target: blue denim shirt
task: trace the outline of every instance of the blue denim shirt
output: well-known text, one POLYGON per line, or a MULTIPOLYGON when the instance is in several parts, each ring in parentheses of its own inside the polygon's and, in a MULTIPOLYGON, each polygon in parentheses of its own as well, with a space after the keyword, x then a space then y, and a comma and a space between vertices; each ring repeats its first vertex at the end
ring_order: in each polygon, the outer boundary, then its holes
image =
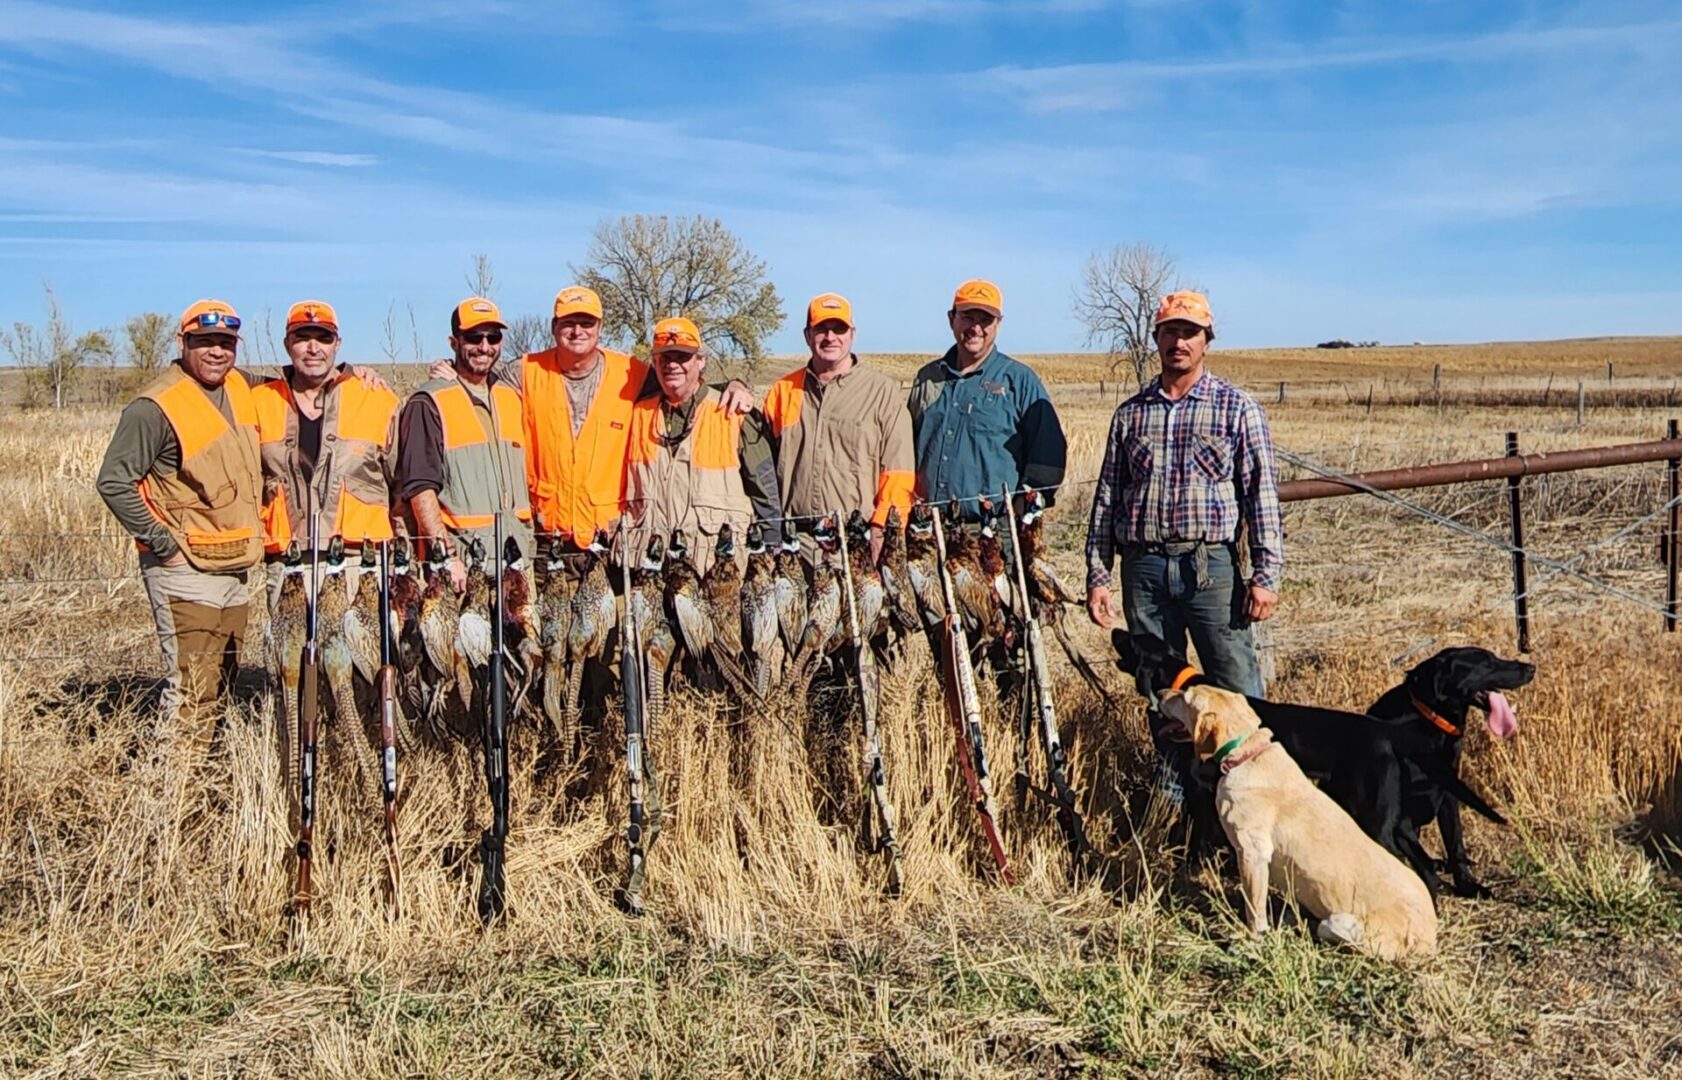
MULTIPOLYGON (((909 399, 915 446, 917 495, 924 500, 941 505, 951 498, 970 499, 983 494, 997 496, 1003 486, 1015 492, 1025 487, 1037 487, 1052 502, 1066 469, 1067 445, 1061 425, 1042 381, 1032 369, 996 349, 969 373, 957 372, 955 346, 940 359, 924 366, 915 377, 909 399)), ((974 503, 965 503, 966 515, 975 513, 974 503)))

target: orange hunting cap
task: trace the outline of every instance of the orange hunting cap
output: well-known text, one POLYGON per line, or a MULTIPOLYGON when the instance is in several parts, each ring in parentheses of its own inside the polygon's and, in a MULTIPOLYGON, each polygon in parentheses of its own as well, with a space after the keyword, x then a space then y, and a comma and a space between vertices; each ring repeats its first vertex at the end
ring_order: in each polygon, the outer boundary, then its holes
POLYGON ((286 331, 308 326, 319 326, 332 330, 336 336, 339 331, 336 313, 333 307, 325 302, 314 300, 307 300, 293 304, 289 310, 286 321, 286 331))
POLYGON ((973 309, 985 310, 997 317, 1002 316, 1002 294, 998 286, 989 281, 978 279, 967 281, 958 287, 952 305, 954 311, 973 309))
POLYGON ((182 334, 219 332, 237 335, 242 322, 233 307, 224 301, 213 299, 202 299, 192 304, 184 310, 180 318, 178 332, 182 334))
POLYGON ((599 295, 593 290, 580 286, 570 286, 563 289, 555 296, 553 318, 561 318, 575 314, 588 314, 600 321, 603 317, 603 308, 599 295))
POLYGON ((457 332, 487 325, 492 325, 507 328, 496 304, 484 297, 471 297, 458 305, 452 316, 452 330, 457 332))
POLYGON ((692 353, 700 351, 701 339, 695 324, 689 319, 681 317, 673 317, 658 321, 654 329, 652 351, 656 353, 667 351, 684 351, 692 353))
POLYGON ((850 329, 854 327, 853 317, 850 302, 837 293, 824 293, 815 297, 809 302, 806 326, 811 327, 826 321, 837 320, 844 322, 850 329))
POLYGON ((1171 293, 1163 298, 1153 319, 1153 328, 1167 321, 1186 321, 1207 329, 1213 329, 1213 316, 1206 297, 1198 292, 1183 290, 1171 293))

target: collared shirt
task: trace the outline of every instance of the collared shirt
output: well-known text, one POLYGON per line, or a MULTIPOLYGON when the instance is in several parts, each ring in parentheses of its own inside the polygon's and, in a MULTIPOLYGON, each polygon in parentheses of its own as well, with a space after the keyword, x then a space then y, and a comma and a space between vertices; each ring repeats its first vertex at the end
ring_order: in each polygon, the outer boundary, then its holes
MULTIPOLYGON (((997 496, 1004 487, 1016 492, 1028 486, 1040 489, 1051 503, 1066 469, 1067 444, 1062 427, 1042 381, 1032 369, 996 349, 967 373, 957 368, 955 346, 941 358, 919 369, 908 400, 914 432, 917 494, 928 502, 939 504, 953 498, 971 500, 982 495, 997 496)), ((965 513, 976 513, 974 502, 965 502, 965 513)))
POLYGON ((846 368, 824 383, 813 372, 809 364, 779 379, 767 392, 763 410, 776 451, 776 463, 785 514, 802 519, 839 511, 844 518, 855 509, 877 525, 885 522, 890 509, 897 506, 903 521, 908 513, 914 484, 911 420, 899 381, 853 357, 846 368))
POLYGON ((1093 501, 1086 548, 1088 588, 1107 587, 1117 545, 1179 541, 1234 542, 1241 523, 1248 533, 1253 583, 1277 592, 1284 564, 1282 523, 1272 442, 1263 411, 1251 396, 1207 371, 1178 402, 1164 395, 1158 377, 1118 407, 1111 424, 1102 468, 1093 501))

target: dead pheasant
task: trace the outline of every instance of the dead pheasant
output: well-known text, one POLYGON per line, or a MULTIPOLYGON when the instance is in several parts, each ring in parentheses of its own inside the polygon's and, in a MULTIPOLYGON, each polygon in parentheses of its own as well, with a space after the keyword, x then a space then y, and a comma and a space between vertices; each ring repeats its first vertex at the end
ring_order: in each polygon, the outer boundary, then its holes
POLYGON ((298 544, 294 541, 289 545, 282 562, 283 579, 276 605, 271 613, 268 637, 273 668, 279 675, 282 707, 276 723, 286 789, 294 817, 297 812, 296 801, 299 789, 299 761, 295 744, 302 651, 308 635, 308 583, 309 565, 303 561, 298 544))
POLYGON ((999 601, 1001 614, 1008 614, 1019 622, 1021 617, 1009 578, 1001 540, 997 531, 1004 513, 988 496, 979 499, 980 525, 976 546, 978 561, 984 577, 990 584, 999 601))
POLYGON ((510 716, 517 713, 539 675, 544 656, 530 564, 523 556, 518 542, 511 536, 504 541, 501 569, 501 612, 504 626, 505 650, 512 650, 510 667, 520 682, 508 709, 510 716))
POLYGON ((847 522, 845 534, 861 636, 867 642, 884 644, 888 628, 886 592, 882 577, 871 557, 871 528, 859 509, 854 509, 847 522))
POLYGON ((792 536, 783 542, 777 554, 773 584, 782 661, 774 677, 781 679, 788 674, 788 666, 798 651, 806 623, 808 583, 799 541, 792 536))
POLYGON ((993 578, 982 566, 978 542, 962 522, 957 500, 953 500, 948 511, 947 538, 947 569, 952 579, 954 595, 973 649, 979 653, 1002 633, 1003 623, 999 597, 993 585, 993 578))
POLYGON ((921 629, 916 593, 910 577, 906 534, 898 506, 889 509, 884 528, 884 540, 879 567, 884 586, 888 616, 898 635, 902 638, 921 629))
POLYGON ((746 541, 747 567, 740 598, 741 640, 744 660, 751 674, 756 692, 762 699, 768 695, 772 678, 782 670, 785 658, 783 642, 778 620, 776 567, 775 558, 766 545, 761 525, 756 521, 748 528, 746 541))
POLYGON ((539 640, 543 653, 542 707, 545 715, 558 733, 566 729, 565 701, 567 678, 568 633, 571 621, 571 598, 574 592, 573 581, 567 565, 563 538, 558 534, 550 536, 538 581, 538 610, 539 640))
POLYGON ((466 686, 470 697, 471 673, 457 646, 461 609, 461 601, 453 586, 447 567, 448 558, 443 544, 434 542, 428 545, 428 580, 421 599, 418 623, 429 687, 425 713, 428 722, 437 733, 460 725, 451 723, 450 697, 459 695, 458 684, 466 686))
POLYGON ((1105 699, 1110 699, 1110 692, 1099 673, 1099 665, 1079 647, 1068 624, 1068 607, 1073 606, 1078 611, 1084 607, 1084 600, 1060 580, 1048 559, 1044 557, 1045 543, 1042 531, 1042 519, 1046 508, 1039 490, 1030 489, 1026 495, 1018 527, 1028 591, 1037 617, 1049 625, 1077 672, 1105 699))
POLYGON ((609 642, 617 625, 617 611, 614 594, 607 576, 608 548, 593 533, 582 559, 582 578, 570 601, 570 617, 567 640, 567 692, 563 711, 564 725, 559 734, 563 753, 574 752, 580 726, 582 683, 587 662, 591 660, 606 662, 609 642))
POLYGON ((944 597, 938 574, 937 550, 934 538, 934 510, 927 503, 917 503, 911 509, 906 530, 906 559, 907 575, 920 617, 925 630, 945 619, 944 597))
POLYGON ((842 614, 841 584, 829 557, 839 543, 834 518, 826 516, 818 522, 812 535, 820 550, 820 556, 813 566, 811 582, 807 596, 807 621, 791 668, 790 687, 803 693, 810 684, 818 664, 846 638, 845 624, 842 614))
POLYGON ((663 596, 665 552, 665 540, 657 535, 650 539, 641 562, 632 572, 630 602, 633 606, 644 659, 646 705, 645 738, 655 730, 664 713, 669 673, 678 651, 673 629, 667 618, 663 596))

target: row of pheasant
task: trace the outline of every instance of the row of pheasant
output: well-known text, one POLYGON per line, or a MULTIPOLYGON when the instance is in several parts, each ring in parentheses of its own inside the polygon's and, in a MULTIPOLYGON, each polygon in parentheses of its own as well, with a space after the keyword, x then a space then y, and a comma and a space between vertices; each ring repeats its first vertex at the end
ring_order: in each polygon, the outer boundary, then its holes
MULTIPOLYGON (((934 508, 919 502, 902 524, 897 508, 889 513, 879 562, 871 557, 871 526, 857 511, 841 528, 832 516, 817 521, 810 534, 817 553, 808 563, 797 540, 770 546, 758 522, 745 530, 745 571, 738 565, 735 532, 728 524, 719 528, 710 567, 699 573, 685 530, 649 537, 629 575, 628 593, 643 644, 647 716, 657 728, 678 675, 703 689, 725 688, 744 701, 803 694, 847 637, 838 549, 845 542, 861 633, 885 666, 903 655, 908 638, 945 617, 934 544, 934 508)), ((472 738, 494 637, 492 590, 500 579, 506 667, 515 679, 510 715, 540 712, 555 727, 564 753, 577 753, 587 671, 616 659, 621 606, 610 576, 610 547, 597 535, 582 549, 556 536, 542 540, 535 566, 528 565, 511 539, 495 557, 476 539, 466 543, 467 587, 454 590, 441 545, 431 545, 423 584, 405 538, 393 542, 389 612, 405 712, 400 751, 413 743, 417 717, 436 733, 472 738)), ((333 537, 315 570, 294 545, 284 557, 284 578, 269 635, 289 717, 296 717, 299 659, 308 629, 308 575, 320 573, 318 629, 323 671, 336 715, 361 730, 376 753, 378 742, 357 699, 367 700, 379 665, 379 572, 374 544, 363 545, 356 591, 334 586, 349 567, 342 538, 333 537)), ((1023 616, 1009 581, 999 530, 1003 510, 984 498, 975 532, 961 522, 956 503, 947 510, 947 565, 966 632, 977 653, 1013 643, 1023 616)), ((1069 637, 1065 607, 1080 602, 1044 558, 1043 500, 1032 490, 1025 497, 1019 530, 1030 599, 1085 678, 1102 688, 1095 667, 1069 637)), ((286 759, 296 781, 296 755, 286 746, 286 759)))

